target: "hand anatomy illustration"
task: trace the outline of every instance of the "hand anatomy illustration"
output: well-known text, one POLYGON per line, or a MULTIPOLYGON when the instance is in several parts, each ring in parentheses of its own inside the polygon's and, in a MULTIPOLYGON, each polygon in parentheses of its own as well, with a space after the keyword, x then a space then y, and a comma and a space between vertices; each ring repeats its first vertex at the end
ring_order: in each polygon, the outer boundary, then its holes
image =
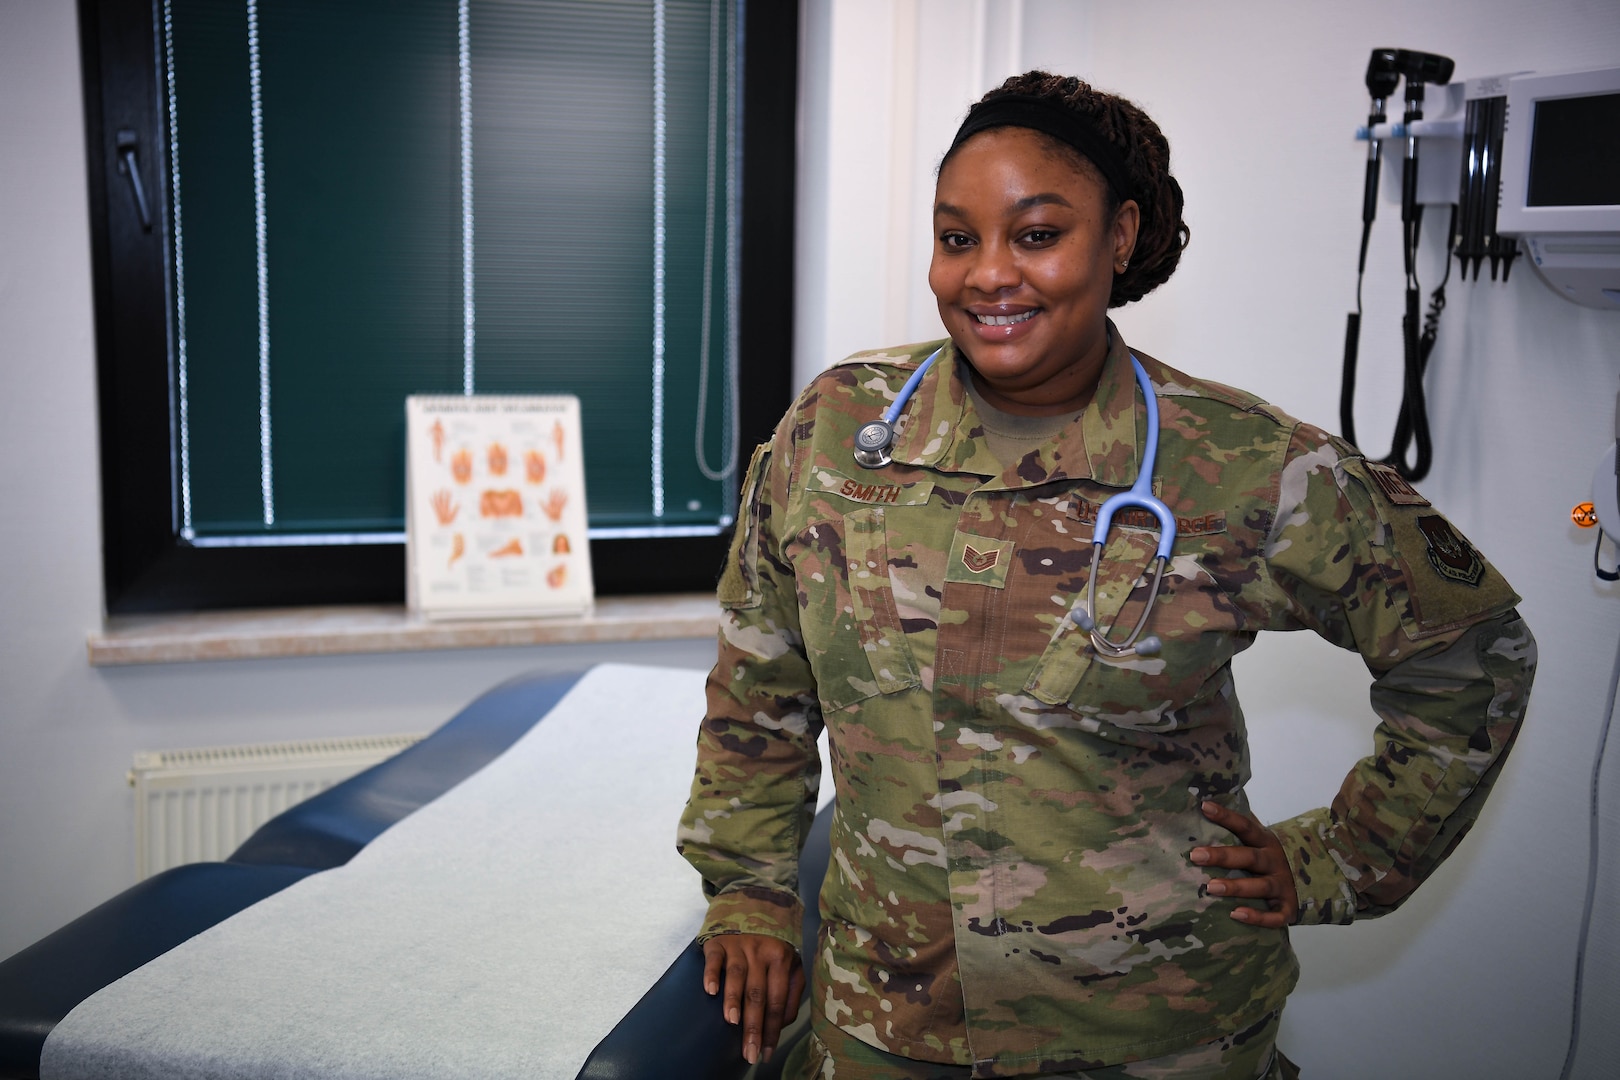
POLYGON ((411 397, 407 405, 408 569, 412 607, 429 617, 578 612, 590 604, 592 592, 578 400, 568 397, 441 397, 411 397))

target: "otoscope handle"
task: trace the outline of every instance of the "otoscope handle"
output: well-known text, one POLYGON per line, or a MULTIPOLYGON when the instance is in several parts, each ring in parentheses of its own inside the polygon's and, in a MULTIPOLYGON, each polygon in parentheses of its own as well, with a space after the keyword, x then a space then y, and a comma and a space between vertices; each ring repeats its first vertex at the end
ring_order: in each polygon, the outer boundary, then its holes
POLYGON ((1417 195, 1418 161, 1415 155, 1407 157, 1403 163, 1402 176, 1402 221, 1410 223, 1417 217, 1417 195))
POLYGON ((1406 104, 1402 122, 1406 133, 1406 153, 1403 172, 1402 219, 1406 223, 1415 220, 1417 203, 1417 137, 1413 129, 1413 124, 1423 118, 1424 84, 1408 75, 1406 91, 1406 104))
MULTIPOLYGON (((1364 199, 1362 217, 1364 224, 1370 224, 1375 220, 1379 179, 1380 163, 1376 154, 1372 154, 1366 164, 1366 170, 1364 186, 1364 199)), ((1376 146, 1376 140, 1371 140, 1376 146)))

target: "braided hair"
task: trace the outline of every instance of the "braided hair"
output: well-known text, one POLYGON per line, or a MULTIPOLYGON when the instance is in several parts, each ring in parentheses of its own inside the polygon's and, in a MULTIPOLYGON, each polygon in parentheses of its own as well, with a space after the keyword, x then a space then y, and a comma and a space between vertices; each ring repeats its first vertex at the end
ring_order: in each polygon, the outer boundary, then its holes
POLYGON ((1107 192, 1107 214, 1113 214, 1126 196, 1138 202, 1140 219, 1136 245, 1126 270, 1114 276, 1109 302, 1111 309, 1139 299, 1171 277, 1190 238, 1190 229, 1182 219, 1184 201, 1181 187, 1169 171, 1169 143, 1155 122, 1137 105, 1118 96, 1097 90, 1080 79, 1035 70, 1011 77, 981 98, 986 102, 1009 94, 1045 98, 1084 115, 1122 155, 1132 190, 1121 194, 1105 181, 1096 166, 1075 148, 1045 134, 1040 136, 1052 151, 1064 155, 1084 171, 1097 178, 1107 192))

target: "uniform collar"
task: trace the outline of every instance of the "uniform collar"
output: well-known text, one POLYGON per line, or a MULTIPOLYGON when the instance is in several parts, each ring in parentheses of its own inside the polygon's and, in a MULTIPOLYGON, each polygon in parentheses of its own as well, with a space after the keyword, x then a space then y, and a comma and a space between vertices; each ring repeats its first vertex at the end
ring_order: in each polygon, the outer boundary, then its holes
POLYGON ((1095 395, 1080 419, 1090 478, 1107 486, 1128 488, 1136 481, 1144 449, 1142 444, 1146 431, 1145 403, 1140 400, 1129 348, 1110 319, 1108 325, 1110 347, 1095 395))
MULTIPOLYGON (((1110 346, 1094 397, 1077 421, 999 478, 998 487, 1022 488, 1081 477, 1109 486, 1127 488, 1135 481, 1143 452, 1139 440, 1146 428, 1127 345, 1110 319, 1108 326, 1110 346)), ((948 472, 962 472, 996 478, 1001 468, 987 447, 979 417, 964 384, 966 362, 953 342, 947 341, 897 422, 892 454, 893 461, 948 472)))

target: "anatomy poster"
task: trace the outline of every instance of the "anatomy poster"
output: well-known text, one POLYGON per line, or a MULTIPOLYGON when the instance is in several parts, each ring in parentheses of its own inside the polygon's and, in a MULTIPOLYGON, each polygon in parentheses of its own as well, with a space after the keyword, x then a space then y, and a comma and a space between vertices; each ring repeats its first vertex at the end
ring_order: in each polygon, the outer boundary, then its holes
POLYGON ((413 396, 407 399, 407 568, 410 607, 428 619, 580 613, 591 605, 593 592, 589 554, 578 398, 558 396, 413 396))

